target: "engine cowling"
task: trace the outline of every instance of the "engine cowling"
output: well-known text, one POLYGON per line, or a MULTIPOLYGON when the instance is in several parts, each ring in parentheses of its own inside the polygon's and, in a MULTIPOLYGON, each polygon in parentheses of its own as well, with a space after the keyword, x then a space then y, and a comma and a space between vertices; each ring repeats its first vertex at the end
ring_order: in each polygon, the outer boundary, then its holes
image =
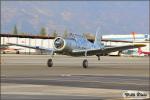
POLYGON ((72 39, 63 39, 62 37, 58 37, 54 40, 53 45, 55 50, 60 51, 64 51, 68 52, 71 51, 76 48, 76 41, 72 39))
POLYGON ((58 51, 61 51, 65 48, 66 42, 63 38, 59 37, 58 37, 54 40, 53 45, 54 49, 58 51))

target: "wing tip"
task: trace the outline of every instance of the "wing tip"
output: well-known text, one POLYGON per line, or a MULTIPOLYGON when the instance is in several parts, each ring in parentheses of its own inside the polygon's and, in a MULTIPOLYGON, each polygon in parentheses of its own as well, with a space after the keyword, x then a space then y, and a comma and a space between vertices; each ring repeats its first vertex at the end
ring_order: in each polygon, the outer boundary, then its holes
POLYGON ((134 46, 139 47, 143 47, 147 45, 143 44, 134 44, 134 46))

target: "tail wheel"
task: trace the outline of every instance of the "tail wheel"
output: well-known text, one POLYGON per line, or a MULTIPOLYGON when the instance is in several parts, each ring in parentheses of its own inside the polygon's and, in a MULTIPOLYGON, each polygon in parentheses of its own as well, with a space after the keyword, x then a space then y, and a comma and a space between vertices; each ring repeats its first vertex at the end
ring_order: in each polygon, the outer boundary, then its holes
POLYGON ((48 59, 47 64, 48 67, 52 67, 53 66, 53 62, 52 59, 48 59))
POLYGON ((88 60, 84 59, 86 60, 83 60, 83 68, 87 68, 88 66, 88 60))

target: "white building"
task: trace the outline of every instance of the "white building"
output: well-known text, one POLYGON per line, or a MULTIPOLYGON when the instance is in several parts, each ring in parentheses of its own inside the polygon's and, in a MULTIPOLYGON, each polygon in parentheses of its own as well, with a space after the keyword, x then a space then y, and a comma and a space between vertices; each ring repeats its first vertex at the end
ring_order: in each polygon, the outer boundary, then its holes
POLYGON ((150 40, 150 38, 149 34, 137 34, 133 35, 131 34, 128 34, 124 35, 103 35, 102 38, 104 39, 115 40, 128 41, 132 41, 141 42, 150 40))

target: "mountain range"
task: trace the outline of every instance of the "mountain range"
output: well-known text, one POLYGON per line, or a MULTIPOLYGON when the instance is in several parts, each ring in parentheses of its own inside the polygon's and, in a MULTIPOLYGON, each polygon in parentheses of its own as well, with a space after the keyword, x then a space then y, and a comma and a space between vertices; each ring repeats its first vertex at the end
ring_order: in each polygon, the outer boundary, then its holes
POLYGON ((44 27, 45 27, 47 32, 50 33, 56 30, 57 31, 61 33, 65 31, 63 30, 68 30, 69 32, 76 33, 95 33, 97 28, 100 27, 101 29, 102 34, 130 34, 130 32, 134 31, 138 33, 144 33, 144 34, 149 32, 149 8, 148 1, 140 1, 142 2, 134 1, 106 1, 108 2, 102 1, 42 1, 1 1, 1 32, 4 33, 8 33, 12 32, 13 29, 15 25, 16 25, 19 31, 21 32, 37 34, 43 26, 44 27))

